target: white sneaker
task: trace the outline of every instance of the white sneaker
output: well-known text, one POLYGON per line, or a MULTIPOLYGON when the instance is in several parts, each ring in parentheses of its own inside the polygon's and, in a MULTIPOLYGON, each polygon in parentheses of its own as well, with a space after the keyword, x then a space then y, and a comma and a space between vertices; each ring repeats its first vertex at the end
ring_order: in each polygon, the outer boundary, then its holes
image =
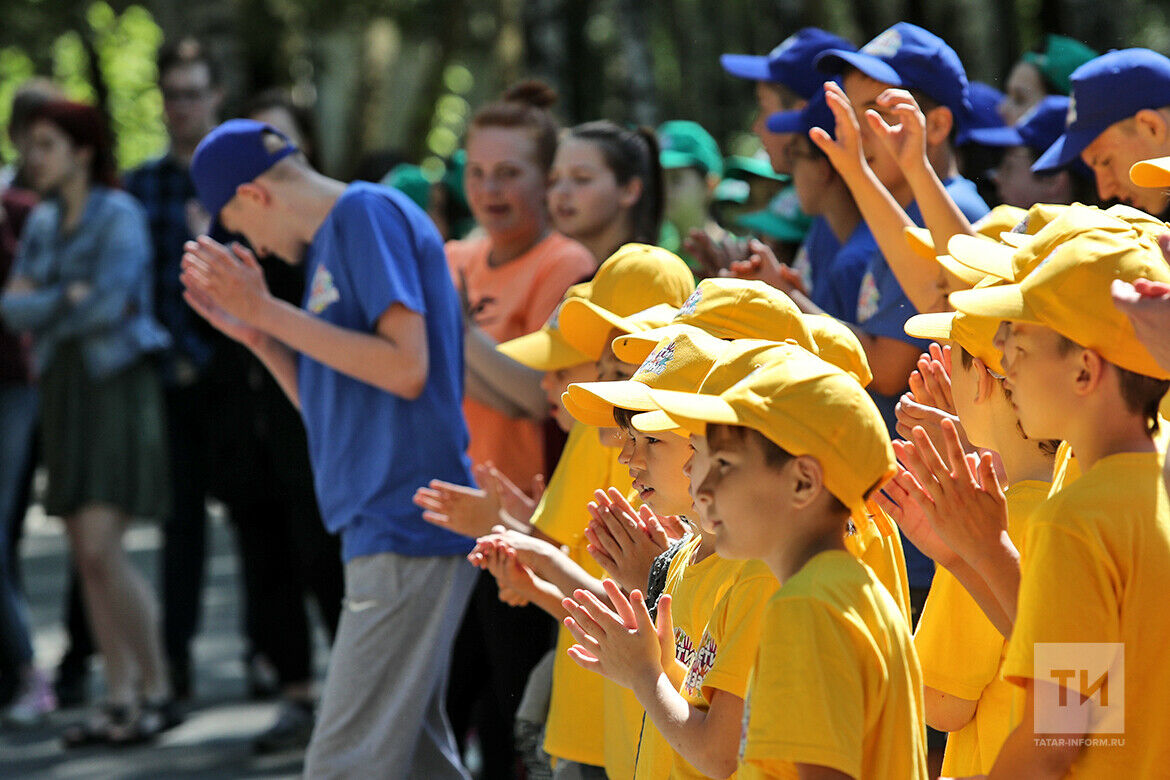
POLYGON ((26 674, 23 686, 15 701, 4 714, 5 724, 18 727, 27 727, 37 725, 44 721, 48 714, 57 709, 57 702, 52 687, 43 673, 35 669, 26 674))

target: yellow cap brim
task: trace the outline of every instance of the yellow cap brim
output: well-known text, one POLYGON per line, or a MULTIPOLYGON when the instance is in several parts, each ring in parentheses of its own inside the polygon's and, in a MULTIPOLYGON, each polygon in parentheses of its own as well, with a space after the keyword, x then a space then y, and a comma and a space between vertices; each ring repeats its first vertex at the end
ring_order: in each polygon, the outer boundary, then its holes
POLYGON ((1017 249, 1023 246, 1033 239, 1033 235, 1008 231, 1000 234, 999 239, 1002 243, 1015 249, 1017 249))
POLYGON ((1020 284, 1005 284, 955 292, 949 296, 950 303, 957 310, 966 314, 995 319, 1036 324, 1043 324, 1027 304, 1024 298, 1020 284))
POLYGON ((636 332, 614 339, 612 346, 615 356, 620 360, 626 363, 640 365, 652 353, 659 342, 668 337, 673 337, 690 329, 706 333, 700 328, 684 324, 669 324, 664 326, 636 332))
POLYGON ((632 330, 624 318, 584 299, 576 298, 564 301, 558 316, 558 324, 561 336, 575 350, 588 355, 596 355, 596 359, 601 357, 607 345, 607 336, 615 329, 628 333, 632 330))
POLYGON ((599 427, 612 427, 615 423, 613 414, 616 407, 636 411, 649 411, 657 408, 650 396, 646 385, 638 381, 626 380, 625 381, 578 383, 571 384, 562 399, 570 399, 565 405, 567 410, 580 422, 599 427))
POLYGON ((1148 188, 1157 188, 1170 187, 1170 156, 1137 162, 1130 168, 1130 175, 1131 181, 1138 186, 1148 188))
POLYGON ((965 287, 972 287, 988 275, 982 272, 958 262, 948 255, 937 255, 935 259, 948 275, 960 283, 954 289, 961 289, 965 287))
POLYGON ((717 395, 707 395, 675 391, 649 389, 649 394, 655 405, 675 423, 675 427, 697 435, 705 435, 708 423, 735 425, 741 420, 733 407, 717 395))
POLYGON ((500 344, 496 347, 499 352, 534 370, 549 372, 585 363, 596 362, 597 358, 582 353, 570 346, 558 332, 544 327, 540 330, 500 344))
POLYGON ((920 257, 924 259, 934 259, 938 254, 935 250, 932 234, 928 229, 919 227, 905 227, 903 230, 903 236, 910 248, 920 257))
POLYGON ((948 252, 951 257, 963 265, 982 273, 983 276, 992 275, 1008 281, 1014 281, 1014 267, 1012 261, 1015 249, 987 238, 965 235, 957 235, 952 237, 948 243, 948 252))
POLYGON ((634 415, 631 419, 631 423, 636 430, 647 433, 659 433, 669 431, 674 432, 685 438, 692 432, 680 427, 671 417, 661 410, 653 410, 634 415))
POLYGON ((937 340, 950 340, 955 313, 950 312, 920 314, 913 316, 906 321, 904 329, 908 335, 918 338, 937 340))

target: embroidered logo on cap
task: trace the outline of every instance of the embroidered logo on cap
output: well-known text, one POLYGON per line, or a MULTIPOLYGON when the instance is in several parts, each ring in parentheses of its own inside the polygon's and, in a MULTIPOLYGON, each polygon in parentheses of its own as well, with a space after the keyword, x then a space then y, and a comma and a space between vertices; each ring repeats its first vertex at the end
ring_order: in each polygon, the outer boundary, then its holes
POLYGON ((673 341, 656 350, 648 357, 643 364, 638 373, 642 374, 648 373, 659 377, 675 356, 675 345, 673 341))
POLYGON ((899 31, 889 28, 867 44, 861 49, 861 53, 880 58, 889 58, 894 56, 901 48, 903 41, 899 31))
POLYGON ((775 59, 793 47, 798 42, 798 36, 794 35, 791 35, 775 47, 769 54, 769 59, 775 59))
POLYGON ((1077 114, 1075 93, 1074 95, 1070 95, 1070 99, 1066 116, 1066 128, 1071 126, 1077 121, 1077 114))
POLYGON ((698 305, 702 298, 702 287, 697 287, 683 304, 676 315, 676 319, 685 316, 690 316, 694 314, 698 305))

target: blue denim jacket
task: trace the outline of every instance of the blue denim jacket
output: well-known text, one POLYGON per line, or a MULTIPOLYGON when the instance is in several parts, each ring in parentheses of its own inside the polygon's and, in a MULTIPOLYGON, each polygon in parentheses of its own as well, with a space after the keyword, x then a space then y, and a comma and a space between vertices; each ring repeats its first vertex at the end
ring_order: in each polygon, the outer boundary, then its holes
POLYGON ((79 338, 85 368, 93 380, 105 378, 136 362, 143 355, 169 347, 170 336, 154 318, 152 298, 151 240, 144 211, 130 194, 102 187, 93 187, 78 226, 67 234, 60 231, 61 209, 59 203, 49 199, 35 208, 25 227, 12 275, 27 278, 37 287, 33 292, 8 294, 0 298, 0 314, 13 329, 30 331, 34 336, 34 362, 39 374, 51 363, 58 343, 79 338), (91 294, 75 306, 68 301, 65 292, 70 283, 81 281, 91 285, 91 294))

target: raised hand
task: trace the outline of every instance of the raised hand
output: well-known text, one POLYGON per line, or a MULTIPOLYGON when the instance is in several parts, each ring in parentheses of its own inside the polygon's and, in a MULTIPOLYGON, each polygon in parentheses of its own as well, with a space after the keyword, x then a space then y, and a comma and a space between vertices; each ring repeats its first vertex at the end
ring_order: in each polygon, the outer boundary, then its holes
POLYGON ((266 337, 261 331, 247 324, 218 307, 210 297, 195 288, 187 288, 183 294, 183 298, 192 309, 223 334, 251 349, 259 347, 266 337))
POLYGON ((232 243, 230 250, 207 236, 200 236, 197 240, 185 242, 181 265, 180 280, 188 290, 197 290, 205 301, 244 324, 255 327, 262 307, 271 298, 264 277, 262 269, 252 252, 237 242, 232 243))
POLYGON ((599 490, 595 492, 595 501, 586 506, 592 518, 585 532, 588 541, 587 552, 627 591, 645 588, 652 563, 657 556, 667 549, 670 542, 660 523, 647 506, 637 513, 618 490, 611 488, 609 492, 599 490))
POLYGON ((874 134, 890 153, 903 170, 929 165, 926 155, 926 117, 914 98, 906 89, 887 89, 878 96, 876 103, 884 110, 894 115, 897 124, 888 124, 882 115, 872 109, 866 112, 866 120, 874 134))
POLYGON ((969 452, 975 450, 967 439, 960 420, 956 415, 944 411, 933 406, 919 403, 914 393, 905 393, 899 400, 895 408, 896 426, 896 433, 907 440, 912 440, 912 432, 915 427, 923 428, 932 441, 936 442, 939 449, 945 449, 942 437, 942 423, 948 420, 959 432, 964 452, 969 452))
POLYGON ((663 669, 660 634, 650 617, 640 590, 633 591, 628 600, 615 582, 607 579, 603 585, 615 608, 610 609, 591 593, 583 590, 576 591, 573 598, 564 598, 563 605, 570 615, 563 622, 578 643, 567 650, 571 658, 582 667, 601 674, 617 684, 631 689, 656 679, 663 669))
POLYGON ((493 526, 500 522, 499 514, 500 506, 498 499, 484 490, 450 483, 440 480, 432 480, 428 486, 417 488, 412 501, 424 510, 422 515, 424 520, 465 536, 477 538, 491 533, 493 526))
MULTIPOLYGON (((1114 280, 1111 290, 1113 299, 1118 308, 1127 315, 1138 337, 1163 369, 1170 371, 1170 338, 1166 338, 1170 330, 1170 284, 1138 278, 1132 284, 1119 280, 1114 280)), ((1167 241, 1159 240, 1166 253, 1167 241)), ((1170 238, 1168 233, 1163 239, 1170 238)))
POLYGON ((809 137, 818 148, 824 153, 841 176, 847 178, 854 175, 860 175, 867 167, 861 140, 860 125, 851 104, 840 86, 833 82, 826 82, 824 88, 827 102, 835 120, 835 140, 824 129, 815 127, 809 131, 809 137))
POLYGON ((901 444, 897 452, 899 459, 922 489, 916 499, 940 538, 977 571, 988 556, 1007 544, 1007 517, 1006 502, 997 477, 991 454, 967 455, 963 452, 957 429, 950 421, 943 421, 942 436, 949 463, 945 462, 924 430, 919 427, 912 430, 913 444, 901 444))
MULTIPOLYGON (((943 567, 950 569, 958 554, 947 545, 931 524, 921 504, 930 498, 911 473, 900 467, 898 473, 875 496, 876 502, 896 523, 905 537, 927 556, 943 567)), ((896 453, 908 446, 905 442, 893 442, 896 453)))
POLYGON ((928 352, 921 355, 917 364, 917 370, 911 373, 909 381, 910 389, 914 396, 914 400, 921 404, 934 407, 952 415, 956 414, 952 392, 950 375, 951 365, 951 346, 941 346, 935 341, 929 345, 928 352))
POLYGON ((518 521, 529 521, 544 490, 543 475, 536 475, 533 480, 533 497, 528 496, 490 462, 473 466, 473 473, 477 482, 502 510, 518 521))
POLYGON ((803 283, 797 272, 779 262, 771 248, 766 244, 756 239, 751 239, 748 243, 748 255, 744 260, 733 262, 726 274, 737 278, 762 281, 786 293, 796 290, 805 293, 803 283))
POLYGON ((716 240, 700 229, 692 229, 682 242, 682 249, 700 265, 704 276, 710 277, 719 276, 734 263, 745 259, 747 252, 746 243, 740 240, 716 240))

